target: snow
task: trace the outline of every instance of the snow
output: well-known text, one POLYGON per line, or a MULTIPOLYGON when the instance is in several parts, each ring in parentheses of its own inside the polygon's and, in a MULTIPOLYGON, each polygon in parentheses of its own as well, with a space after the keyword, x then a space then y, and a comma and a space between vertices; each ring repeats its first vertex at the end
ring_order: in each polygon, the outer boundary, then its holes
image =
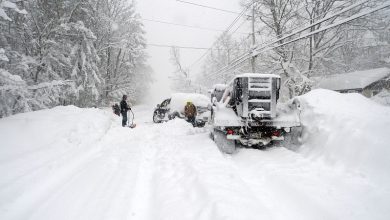
POLYGON ((319 89, 300 97, 302 111, 301 118, 305 133, 304 134, 305 142, 300 151, 303 155, 313 159, 320 159, 331 165, 339 165, 348 170, 357 171, 367 179, 374 180, 380 185, 389 185, 390 181, 390 176, 388 170, 384 167, 390 167, 390 135, 390 108, 378 104, 370 100, 359 94, 342 94, 332 91, 319 89))
MULTIPOLYGON (((15 3, 5 0, 0 3, 0 15, 1 16, 3 16, 1 11, 5 12, 3 11, 5 10, 1 9, 2 8, 6 8, 11 9, 17 12, 18 13, 26 15, 27 13, 26 9, 20 10, 15 3)), ((7 20, 11 21, 11 20, 4 12, 5 16, 3 18, 7 20)))
POLYGON ((44 88, 49 87, 59 86, 70 85, 74 84, 74 81, 66 80, 67 81, 58 80, 54 80, 50 82, 46 82, 31 86, 29 86, 29 89, 35 90, 44 88))
MULTIPOLYGON (((292 105, 293 102, 286 103, 279 103, 277 107, 277 116, 271 120, 263 120, 263 122, 270 122, 273 126, 278 127, 293 127, 300 126, 300 120, 299 116, 300 114, 300 110, 292 105)), ((232 108, 228 107, 223 103, 216 103, 214 109, 216 112, 214 117, 213 122, 215 126, 232 126, 236 127, 245 126, 241 118, 237 116, 232 108)), ((267 111, 260 111, 252 110, 249 114, 254 114, 258 117, 262 117, 260 116, 267 111)))
POLYGON ((12 21, 11 17, 10 19, 9 17, 6 13, 3 8, 0 7, 0 18, 2 18, 9 21, 12 21))
POLYGON ((82 109, 71 106, 20 114, 0 119, 0 219, 14 220, 21 219, 39 220, 86 219, 151 219, 189 220, 202 219, 224 220, 257 219, 388 219, 390 215, 390 174, 388 170, 390 159, 389 148, 390 108, 382 106, 356 94, 345 95, 325 90, 316 90, 300 98, 302 109, 301 117, 304 127, 303 146, 293 151, 283 147, 276 147, 265 150, 243 149, 233 156, 222 154, 209 138, 208 128, 195 128, 181 118, 157 125, 151 122, 153 108, 146 106, 137 106, 133 108, 137 125, 135 129, 121 128, 121 119, 108 110, 94 109, 82 109))
POLYGON ((275 74, 271 74, 257 73, 241 73, 243 74, 236 75, 235 78, 246 77, 258 77, 273 78, 280 78, 280 76, 275 74))
POLYGON ((390 91, 385 89, 383 90, 375 96, 374 95, 371 99, 376 102, 384 105, 390 106, 390 91))
POLYGON ((171 112, 176 112, 174 111, 180 112, 184 112, 184 108, 187 102, 190 101, 196 106, 207 107, 209 103, 210 102, 208 97, 204 95, 195 93, 175 93, 171 95, 171 99, 170 106, 171 112))
POLYGON ((14 9, 14 10, 19 8, 17 6, 15 3, 5 0, 1 2, 1 6, 5 8, 14 9))
POLYGON ((25 85, 25 81, 19 76, 18 75, 14 75, 5 70, 0 68, 0 86, 3 86, 5 84, 18 84, 25 85))
POLYGON ((231 108, 227 108, 223 103, 216 103, 216 105, 215 109, 216 113, 213 120, 215 121, 213 122, 215 126, 243 126, 243 122, 242 122, 241 118, 239 118, 231 108))
POLYGON ((215 84, 214 86, 213 84, 213 89, 211 90, 224 91, 226 89, 227 85, 225 84, 215 84))
POLYGON ((377 68, 379 69, 374 69, 362 71, 358 71, 349 73, 333 75, 326 78, 320 80, 317 87, 319 88, 333 90, 359 89, 364 88, 373 83, 390 75, 390 69, 386 68, 377 68))
POLYGON ((0 61, 3 61, 8 62, 9 60, 5 53, 5 50, 2 48, 0 48, 0 61))

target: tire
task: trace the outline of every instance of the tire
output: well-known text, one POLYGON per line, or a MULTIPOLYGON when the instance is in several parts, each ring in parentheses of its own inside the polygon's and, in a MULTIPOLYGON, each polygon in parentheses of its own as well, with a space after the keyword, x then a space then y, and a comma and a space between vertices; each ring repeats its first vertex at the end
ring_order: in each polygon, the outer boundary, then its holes
POLYGON ((209 134, 209 138, 214 141, 215 140, 214 136, 214 132, 210 132, 209 134))
POLYGON ((299 149, 299 148, 302 144, 301 140, 302 138, 302 127, 295 127, 291 128, 291 133, 286 133, 284 137, 285 139, 283 143, 281 145, 286 148, 295 151, 299 149))
POLYGON ((228 154, 234 154, 236 151, 236 145, 235 141, 227 139, 225 134, 222 132, 218 130, 214 130, 214 140, 221 152, 228 154))

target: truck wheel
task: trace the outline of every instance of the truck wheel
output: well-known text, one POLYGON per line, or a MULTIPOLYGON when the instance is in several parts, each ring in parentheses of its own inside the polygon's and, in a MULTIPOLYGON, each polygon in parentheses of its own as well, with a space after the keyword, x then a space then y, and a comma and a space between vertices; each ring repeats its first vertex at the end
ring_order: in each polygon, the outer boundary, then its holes
POLYGON ((218 130, 214 130, 214 140, 221 152, 228 154, 232 154, 236 152, 236 146, 235 141, 227 139, 225 134, 222 132, 218 130))
POLYGON ((280 144, 288 149, 295 151, 299 149, 299 147, 303 144, 301 143, 302 133, 302 127, 293 127, 290 133, 286 133, 284 137, 286 139, 280 144))
POLYGON ((210 132, 209 135, 210 139, 214 141, 215 140, 214 136, 214 132, 210 132))

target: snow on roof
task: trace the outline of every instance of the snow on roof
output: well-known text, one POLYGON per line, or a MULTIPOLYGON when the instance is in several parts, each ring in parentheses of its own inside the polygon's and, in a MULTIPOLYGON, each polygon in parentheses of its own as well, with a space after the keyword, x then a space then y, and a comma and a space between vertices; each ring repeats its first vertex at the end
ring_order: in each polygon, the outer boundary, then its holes
POLYGON ((175 93, 171 95, 171 100, 170 104, 172 112, 173 111, 177 111, 181 112, 184 111, 184 108, 187 102, 190 101, 196 106, 207 107, 210 102, 209 98, 206 96, 202 94, 194 93, 175 93))
POLYGON ((270 74, 254 73, 244 73, 242 74, 236 75, 235 78, 242 77, 260 77, 275 78, 280 78, 280 76, 275 74, 270 74))
POLYGON ((378 68, 369 70, 352 72, 348 73, 333 75, 329 77, 321 79, 317 87, 320 88, 332 90, 337 90, 358 89, 362 89, 377 81, 378 81, 390 75, 390 69, 386 68, 378 68))
POLYGON ((215 90, 222 91, 226 89, 227 85, 225 84, 217 84, 213 85, 213 90, 215 90))

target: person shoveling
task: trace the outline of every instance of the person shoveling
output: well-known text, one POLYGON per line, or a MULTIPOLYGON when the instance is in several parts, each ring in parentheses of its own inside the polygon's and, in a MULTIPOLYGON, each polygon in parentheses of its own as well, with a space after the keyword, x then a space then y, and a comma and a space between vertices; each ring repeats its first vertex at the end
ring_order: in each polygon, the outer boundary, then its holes
POLYGON ((191 123, 195 128, 197 124, 196 121, 197 111, 196 107, 191 101, 187 101, 184 112, 187 122, 191 123))
POLYGON ((127 101, 127 95, 123 95, 122 101, 120 102, 120 106, 122 117, 122 127, 126 127, 135 128, 136 126, 136 124, 134 122, 134 114, 131 108, 128 104, 127 101), (130 125, 127 113, 129 110, 132 114, 132 120, 130 125))

